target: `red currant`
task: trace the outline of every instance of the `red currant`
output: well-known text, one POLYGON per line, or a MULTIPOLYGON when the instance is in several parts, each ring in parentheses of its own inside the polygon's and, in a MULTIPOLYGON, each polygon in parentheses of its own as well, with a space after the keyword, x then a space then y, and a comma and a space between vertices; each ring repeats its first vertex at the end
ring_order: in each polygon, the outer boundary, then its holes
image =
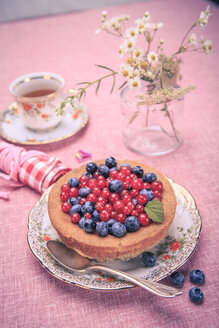
POLYGON ((121 198, 126 195, 129 195, 129 191, 127 190, 122 190, 119 195, 120 195, 121 198))
POLYGON ((101 196, 100 195, 97 199, 97 202, 102 202, 100 203, 106 204, 107 200, 107 199, 101 196))
POLYGON ((131 212, 131 210, 126 204, 123 209, 123 213, 126 215, 129 215, 131 212))
POLYGON ((152 191, 156 190, 160 192, 164 191, 163 190, 163 185, 161 181, 154 181, 151 183, 151 187, 149 187, 153 190, 152 191))
POLYGON ((63 184, 61 187, 61 191, 67 193, 71 192, 70 191, 70 188, 68 184, 63 184))
POLYGON ((125 179, 125 176, 122 172, 118 172, 116 179, 120 180, 122 183, 125 179))
POLYGON ((118 200, 114 202, 113 205, 114 210, 120 213, 123 211, 124 203, 120 200, 118 200))
POLYGON ((109 183, 114 180, 112 179, 114 178, 108 177, 106 180, 106 186, 109 187, 109 183))
POLYGON ((87 175, 83 175, 79 178, 79 182, 81 183, 86 182, 86 184, 89 180, 89 176, 87 175))
POLYGON ((110 217, 111 218, 116 219, 118 213, 114 210, 112 210, 110 217))
POLYGON ((131 174, 131 169, 127 166, 123 166, 120 168, 120 172, 125 176, 130 176, 131 174))
POLYGON ((124 224, 126 219, 126 215, 122 213, 118 213, 116 218, 116 222, 117 221, 124 224))
POLYGON ((144 207, 142 205, 138 204, 137 204, 135 208, 138 213, 143 213, 144 211, 144 207))
POLYGON ((154 190, 153 193, 154 197, 159 198, 160 199, 162 195, 160 191, 156 190, 154 190))
POLYGON ((135 209, 135 204, 131 201, 127 203, 128 208, 132 211, 135 209))
POLYGON ((132 201, 132 199, 131 195, 127 194, 123 196, 122 199, 123 203, 126 204, 127 204, 132 201))
POLYGON ((139 215, 139 214, 136 210, 132 210, 131 212, 131 216, 133 216, 138 217, 139 215))
POLYGON ((101 189, 98 187, 93 187, 92 190, 93 194, 97 195, 95 196, 100 196, 101 192, 101 189))
POLYGON ((110 193, 109 189, 105 187, 102 191, 101 194, 102 197, 108 199, 110 195, 110 193))
POLYGON ((92 218, 92 214, 88 212, 84 214, 84 218, 87 219, 91 219, 92 218))
POLYGON ((60 198, 62 202, 66 202, 68 200, 69 196, 69 194, 64 192, 61 192, 60 197, 60 198))
POLYGON ((72 197, 73 197, 77 198, 79 194, 79 192, 78 188, 74 187, 72 187, 71 189, 70 187, 70 191, 69 196, 72 197))
POLYGON ((78 223, 80 219, 80 214, 78 213, 73 213, 71 216, 71 221, 74 223, 78 223))
POLYGON ((107 186, 105 185, 107 184, 105 179, 104 176, 102 181, 102 179, 98 179, 97 182, 97 186, 101 189, 102 189, 107 186))
POLYGON ((103 221, 107 221, 110 217, 110 213, 105 210, 102 210, 99 215, 100 219, 103 221))
POLYGON ((146 204, 146 203, 148 200, 147 196, 143 194, 139 194, 137 197, 137 200, 138 204, 142 205, 146 204))
POLYGON ((86 198, 83 197, 79 199, 78 204, 81 205, 86 202, 86 198))
POLYGON ((151 186, 150 183, 146 182, 143 182, 142 188, 145 189, 150 189, 151 186))
POLYGON ((138 190, 142 189, 142 180, 140 179, 133 179, 131 182, 131 186, 133 189, 137 189, 138 190))
POLYGON ((109 172, 109 177, 113 178, 114 179, 118 178, 117 177, 118 171, 117 170, 113 170, 109 172))
POLYGON ((90 179, 88 182, 88 187, 92 189, 92 188, 97 186, 97 182, 96 179, 90 179))
POLYGON ((97 197, 94 193, 90 193, 87 197, 87 201, 92 201, 90 202, 96 203, 97 201, 97 197))
POLYGON ((113 210, 113 206, 109 203, 106 203, 104 209, 111 214, 112 210, 113 210))
POLYGON ((100 175, 98 171, 95 171, 93 174, 93 176, 94 178, 98 178, 100 175))
POLYGON ((140 225, 145 226, 146 226, 150 224, 150 220, 147 214, 146 213, 143 213, 139 214, 138 218, 140 225))
POLYGON ((63 212, 67 213, 68 212, 69 212, 71 208, 71 204, 69 202, 66 202, 62 203, 61 207, 63 212))
POLYGON ((130 175, 125 177, 125 181, 130 185, 130 184, 132 180, 131 176, 130 175))
POLYGON ((84 181, 79 183, 79 188, 83 188, 87 187, 87 181, 84 181))
POLYGON ((133 172, 130 176, 132 180, 137 178, 137 177, 133 172))
POLYGON ((119 195, 115 193, 111 193, 109 197, 110 204, 111 202, 112 204, 116 201, 120 199, 119 195))
POLYGON ((139 192, 137 189, 133 189, 130 191, 130 195, 134 198, 136 198, 138 196, 139 192))
POLYGON ((123 181, 122 184, 123 184, 123 188, 124 190, 128 190, 129 189, 129 185, 130 185, 127 181, 123 181))
POLYGON ((97 211, 99 211, 99 212, 103 210, 104 210, 105 204, 101 202, 97 202, 95 206, 97 211))

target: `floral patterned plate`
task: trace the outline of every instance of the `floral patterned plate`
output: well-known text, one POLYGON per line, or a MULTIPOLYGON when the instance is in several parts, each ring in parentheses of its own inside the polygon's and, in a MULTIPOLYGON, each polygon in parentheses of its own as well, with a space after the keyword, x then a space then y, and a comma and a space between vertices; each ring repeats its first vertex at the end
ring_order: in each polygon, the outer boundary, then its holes
MULTIPOLYGON (((186 189, 170 180, 173 187, 177 200, 177 208, 175 217, 166 237, 156 246, 151 250, 157 257, 156 265, 151 268, 144 267, 140 256, 129 261, 117 261, 105 264, 127 272, 138 277, 153 281, 157 281, 162 279, 181 266, 186 262, 195 250, 200 235, 201 227, 201 219, 192 196, 186 189)), ((54 276, 66 282, 75 284, 81 287, 98 290, 116 290, 134 287, 131 283, 125 281, 119 280, 115 277, 106 275, 102 272, 84 273, 78 273, 69 271, 58 264, 47 251, 46 241, 50 239, 59 239, 58 235, 51 225, 47 210, 48 198, 51 186, 41 197, 29 214, 28 235, 28 242, 31 250, 35 256, 43 266, 47 270, 54 276)))
POLYGON ((17 104, 13 103, 6 110, 1 113, 0 122, 0 136, 9 141, 13 143, 31 145, 46 144, 51 143, 65 139, 71 137, 84 127, 87 123, 88 119, 88 111, 85 105, 81 103, 78 107, 76 111, 71 111, 71 109, 67 110, 63 120, 56 128, 49 130, 41 132, 32 130, 27 128, 22 124, 17 108, 17 104))

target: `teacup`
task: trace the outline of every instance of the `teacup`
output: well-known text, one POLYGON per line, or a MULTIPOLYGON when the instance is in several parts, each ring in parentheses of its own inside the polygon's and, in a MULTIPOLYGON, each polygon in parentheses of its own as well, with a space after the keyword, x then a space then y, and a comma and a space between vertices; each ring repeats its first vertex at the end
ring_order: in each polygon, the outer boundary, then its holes
POLYGON ((64 78, 57 74, 48 72, 37 72, 33 73, 27 74, 18 78, 12 82, 9 88, 10 92, 14 97, 18 106, 18 111, 23 125, 33 130, 42 131, 48 130, 57 126, 63 119, 64 115, 57 115, 56 108, 59 107, 61 100, 62 102, 67 95, 62 92, 65 84, 64 78))

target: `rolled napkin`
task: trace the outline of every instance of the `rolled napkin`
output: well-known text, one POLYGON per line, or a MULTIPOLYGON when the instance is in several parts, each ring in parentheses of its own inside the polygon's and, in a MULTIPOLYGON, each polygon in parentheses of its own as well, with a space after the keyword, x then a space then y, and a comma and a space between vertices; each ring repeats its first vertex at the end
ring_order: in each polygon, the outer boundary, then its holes
MULTIPOLYGON (((59 179, 63 175, 71 169, 60 165, 62 161, 58 158, 51 157, 47 154, 43 152, 32 150, 28 151, 21 147, 15 146, 5 142, 0 141, 0 170, 5 173, 0 172, 0 177, 4 178, 4 179, 9 181, 11 187, 19 187, 27 185, 41 193, 43 193, 48 187, 59 179)), ((7 199, 9 198, 9 192, 0 191, 0 198, 7 199)))

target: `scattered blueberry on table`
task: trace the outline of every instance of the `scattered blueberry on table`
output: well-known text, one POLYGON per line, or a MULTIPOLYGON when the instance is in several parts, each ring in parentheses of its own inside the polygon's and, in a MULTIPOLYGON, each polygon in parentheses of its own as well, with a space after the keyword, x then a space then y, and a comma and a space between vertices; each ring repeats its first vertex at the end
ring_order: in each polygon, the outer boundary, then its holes
POLYGON ((200 304, 202 303, 204 298, 204 294, 202 290, 200 288, 196 287, 192 287, 189 291, 189 297, 191 301, 195 304, 200 304))
POLYGON ((205 281, 205 275, 203 271, 198 269, 195 269, 191 271, 190 276, 190 281, 195 284, 199 285, 203 285, 205 281))

